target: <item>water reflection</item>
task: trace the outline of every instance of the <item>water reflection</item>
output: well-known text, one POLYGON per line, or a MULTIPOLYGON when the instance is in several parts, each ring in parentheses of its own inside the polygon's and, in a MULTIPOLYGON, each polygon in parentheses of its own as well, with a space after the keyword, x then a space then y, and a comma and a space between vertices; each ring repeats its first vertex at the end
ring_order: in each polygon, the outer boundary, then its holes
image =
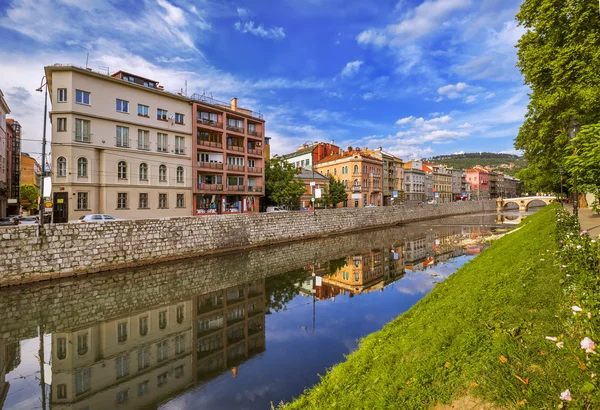
MULTIPOLYGON (((198 259, 20 288, 0 290, 0 309, 9 313, 0 327, 0 407, 8 409, 31 408, 75 409, 221 408, 268 408, 270 402, 289 400, 318 381, 317 374, 339 361, 356 346, 357 339, 379 328, 405 310, 482 249, 481 245, 465 245, 463 241, 488 234, 490 229, 480 226, 440 226, 421 225, 393 228, 372 232, 255 250, 234 255, 198 259)), ((496 215, 487 215, 481 224, 496 224, 496 215)))

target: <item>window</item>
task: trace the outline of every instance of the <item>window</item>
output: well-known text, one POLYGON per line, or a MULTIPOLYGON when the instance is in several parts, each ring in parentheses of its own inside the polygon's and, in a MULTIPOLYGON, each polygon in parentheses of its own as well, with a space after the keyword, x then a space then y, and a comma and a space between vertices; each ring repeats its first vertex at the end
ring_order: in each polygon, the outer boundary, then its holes
POLYGON ((64 157, 59 157, 57 160, 57 176, 60 177, 66 177, 67 173, 67 165, 66 158, 64 157))
POLYGON ((129 129, 128 127, 116 126, 116 146, 119 147, 129 147, 129 129))
POLYGON ((65 132, 67 129, 67 119, 65 118, 57 118, 57 131, 60 132, 65 132))
POLYGON ((57 387, 57 399, 66 399, 67 397, 67 388, 66 384, 59 384, 57 387))
POLYGON ((184 172, 183 167, 179 166, 176 171, 177 181, 179 183, 183 183, 184 181, 184 172))
POLYGON ((119 112, 128 113, 129 111, 129 103, 130 102, 118 99, 116 101, 116 111, 119 112))
POLYGON ((121 179, 127 179, 127 163, 124 161, 119 161, 118 166, 118 178, 121 179))
POLYGON ((158 362, 166 360, 168 357, 168 342, 165 340, 157 344, 157 360, 158 362))
POLYGON ((163 133, 158 133, 157 136, 157 151, 161 152, 165 152, 167 151, 167 147, 168 135, 163 133))
POLYGON ((161 209, 166 209, 167 207, 167 194, 159 194, 159 203, 158 208, 161 209))
POLYGON ((167 378, 167 372, 165 372, 157 376, 157 383, 158 387, 159 387, 167 383, 168 379, 167 378))
POLYGON ((57 102, 67 102, 67 89, 65 88, 58 88, 57 91, 57 102))
POLYGON ((185 138, 181 136, 176 136, 175 139, 175 153, 178 154, 184 154, 185 152, 185 138))
POLYGON ((79 158, 77 162, 77 169, 78 177, 87 177, 87 168, 88 162, 86 158, 79 158))
POLYGON ((147 181, 148 179, 148 165, 145 163, 141 163, 139 167, 139 177, 140 181, 147 181))
POLYGON ((139 397, 143 396, 148 393, 149 393, 149 381, 147 380, 139 384, 138 385, 138 395, 139 397))
POLYGON ((184 376, 184 365, 181 365, 174 369, 175 378, 179 378, 184 376))
POLYGON ((185 335, 179 335, 174 339, 175 345, 175 354, 177 355, 182 354, 185 350, 185 335))
POLYGON ((232 157, 228 156, 227 159, 227 164, 230 165, 243 166, 244 164, 244 157, 232 157))
POLYGON ((159 167, 159 181, 162 182, 166 182, 167 178, 167 167, 163 164, 162 163, 159 167))
POLYGON ((199 112, 198 115, 201 118, 203 123, 211 125, 215 125, 218 121, 218 114, 214 113, 204 112, 199 112))
POLYGON ((184 194, 177 194, 176 201, 176 207, 179 208, 183 208, 185 207, 184 200, 184 194))
POLYGON ((176 312, 177 323, 181 324, 182 322, 183 324, 184 316, 184 307, 182 306, 178 306, 176 312))
POLYGON ((167 111, 163 109, 157 109, 157 118, 158 120, 162 120, 166 121, 167 119, 167 111))
POLYGON ((118 379, 127 376, 129 373, 129 363, 128 356, 121 356, 116 359, 116 378, 118 379))
POLYGON ((119 323, 118 326, 118 342, 121 343, 126 341, 127 339, 127 324, 125 323, 119 323))
POLYGON ((149 131, 145 130, 138 130, 138 149, 147 150, 149 149, 149 131))
POLYGON ((248 159, 248 167, 251 168, 255 168, 255 160, 253 159, 248 159))
POLYGON ((127 209, 127 193, 118 193, 117 200, 117 209, 127 209))
MULTIPOLYGON (((148 194, 146 193, 140 193, 139 196, 139 208, 142 209, 148 209, 148 194)), ((142 331, 140 326, 140 335, 142 331)), ((147 331, 147 323, 146 325, 146 333, 147 331)))
POLYGON ((89 209, 88 204, 88 192, 77 192, 77 210, 87 210, 89 209))
POLYGON ((61 360, 65 359, 67 355, 67 343, 66 338, 57 338, 57 357, 60 361, 61 360))
POLYGON ((90 142, 90 121, 88 120, 76 119, 75 136, 75 141, 82 142, 90 142))
POLYGON ((175 114, 175 122, 179 124, 184 124, 184 114, 176 113, 175 114))
POLYGON ((140 116, 149 117, 149 107, 145 105, 139 104, 138 105, 138 115, 140 116))
POLYGON ((129 390, 127 389, 128 390, 123 390, 118 392, 116 398, 117 403, 118 405, 126 403, 128 400, 128 394, 129 390))
POLYGON ((159 328, 162 330, 166 328, 167 324, 167 311, 162 311, 160 312, 159 313, 159 328))
MULTIPOLYGON (((148 331, 148 316, 144 316, 139 318, 139 332, 140 336, 144 336, 147 335, 148 331)), ((140 194, 140 208, 144 208, 147 207, 147 194, 140 194), (146 195, 146 206, 144 207, 141 206, 141 195, 146 195)))
POLYGON ((91 369, 84 369, 77 372, 75 376, 75 395, 79 395, 91 390, 91 369))
POLYGON ((150 349, 151 348, 148 347, 138 350, 137 358, 138 362, 138 371, 149 367, 150 365, 150 349))
POLYGON ((243 132, 244 127, 243 122, 243 120, 240 120, 228 118, 227 121, 227 128, 238 132, 243 132))
POLYGON ((358 165, 354 165, 354 169, 353 171, 355 174, 359 172, 359 167, 358 165))
POLYGON ((90 103, 90 93, 85 91, 80 90, 76 90, 76 103, 89 105, 90 103))

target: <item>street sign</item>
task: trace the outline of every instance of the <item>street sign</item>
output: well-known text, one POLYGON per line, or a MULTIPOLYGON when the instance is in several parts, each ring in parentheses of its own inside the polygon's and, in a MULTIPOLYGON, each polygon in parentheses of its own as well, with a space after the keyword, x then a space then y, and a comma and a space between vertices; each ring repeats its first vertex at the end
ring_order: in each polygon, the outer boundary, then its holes
POLYGON ((392 197, 393 196, 395 198, 399 197, 398 196, 398 192, 399 191, 395 190, 394 189, 392 197))
POLYGON ((439 197, 439 193, 437 192, 436 191, 434 195, 437 199, 439 197))
POLYGON ((310 184, 310 186, 315 186, 315 181, 311 181, 310 184))
POLYGON ((46 208, 52 208, 52 204, 53 205, 51 201, 46 201, 45 204, 44 204, 46 208))
POLYGON ((320 188, 316 188, 318 189, 315 189, 315 198, 319 199, 320 198, 321 198, 322 193, 320 188))

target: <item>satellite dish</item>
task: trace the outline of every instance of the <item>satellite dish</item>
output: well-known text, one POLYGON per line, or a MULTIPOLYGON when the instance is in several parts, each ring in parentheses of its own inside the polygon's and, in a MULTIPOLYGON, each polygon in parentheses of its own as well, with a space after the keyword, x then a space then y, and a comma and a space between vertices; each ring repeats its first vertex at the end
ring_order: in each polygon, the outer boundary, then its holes
POLYGON ((171 120, 174 119, 174 114, 170 114, 167 116, 169 117, 167 118, 171 120))

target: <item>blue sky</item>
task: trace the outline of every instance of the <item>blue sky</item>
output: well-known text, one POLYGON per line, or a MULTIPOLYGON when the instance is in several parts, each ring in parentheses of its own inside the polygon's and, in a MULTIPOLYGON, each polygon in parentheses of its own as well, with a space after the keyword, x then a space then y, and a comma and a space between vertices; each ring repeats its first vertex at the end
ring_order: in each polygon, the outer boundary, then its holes
MULTIPOLYGON (((84 66, 88 52, 90 68, 108 67, 111 73, 122 69, 158 80, 168 91, 180 91, 187 80, 188 94, 205 92, 225 101, 236 95, 240 106, 264 113, 273 153, 286 154, 308 140, 335 141, 339 146, 381 147, 403 158, 476 151, 514 152, 513 142, 526 110, 528 90, 515 66, 516 52, 514 46, 523 31, 513 20, 521 1, 515 0, 276 0, 235 1, 225 0, 0 0, 0 86, 15 116, 24 128, 24 138, 41 141, 43 96, 35 91, 43 74, 43 65, 62 63, 84 66)), ((24 151, 41 152, 40 143, 26 140, 24 151)))

